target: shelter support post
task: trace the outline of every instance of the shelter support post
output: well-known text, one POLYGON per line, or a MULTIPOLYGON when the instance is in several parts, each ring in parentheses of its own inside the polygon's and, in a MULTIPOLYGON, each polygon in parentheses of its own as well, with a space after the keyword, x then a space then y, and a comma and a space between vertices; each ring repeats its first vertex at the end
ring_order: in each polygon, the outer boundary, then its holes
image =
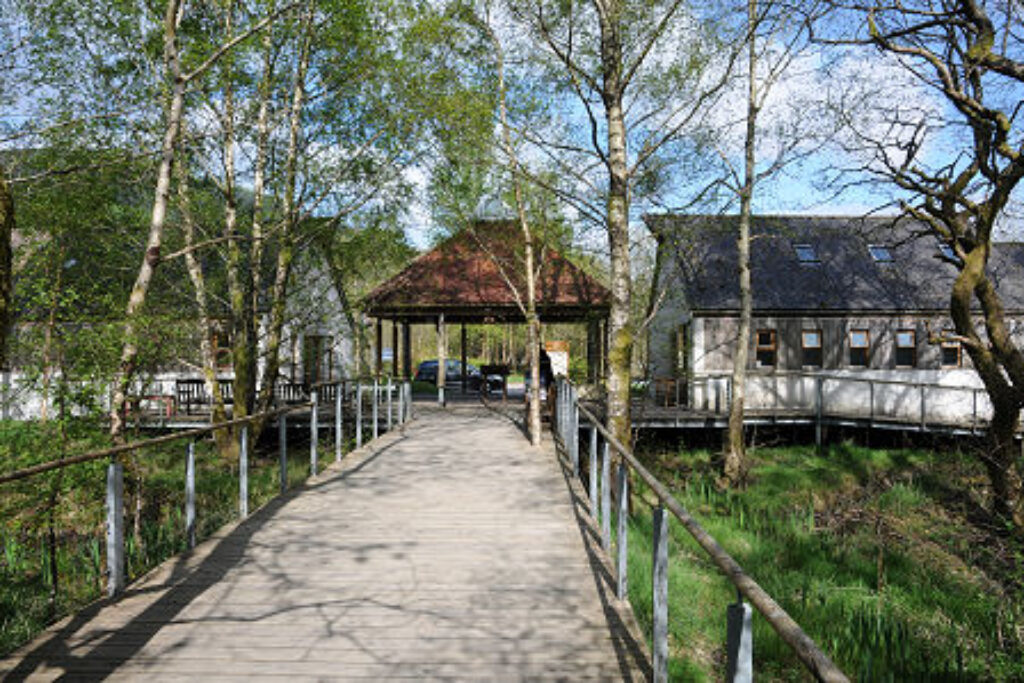
POLYGON ((587 322, 587 382, 591 384, 595 384, 599 381, 601 366, 600 319, 592 319, 587 322))
POLYGON ((443 407, 445 404, 445 385, 447 362, 446 354, 447 348, 444 314, 440 313, 438 317, 437 328, 437 348, 438 366, 436 376, 436 384, 438 392, 438 404, 443 407))
POLYGON ((466 395, 468 389, 467 362, 467 331, 465 322, 461 322, 460 343, 461 365, 460 373, 461 383, 461 392, 466 395))
POLYGON ((383 357, 382 348, 383 337, 382 322, 382 318, 377 318, 375 322, 375 356, 374 377, 380 377, 382 370, 383 357))
POLYGON ((399 335, 399 330, 397 321, 391 321, 392 335, 392 348, 391 375, 396 378, 399 374, 399 358, 400 360, 399 349, 400 344, 399 335))
POLYGON ((412 376, 411 334, 410 323, 405 320, 402 324, 402 331, 403 341, 402 345, 403 361, 403 378, 408 381, 411 380, 412 376))

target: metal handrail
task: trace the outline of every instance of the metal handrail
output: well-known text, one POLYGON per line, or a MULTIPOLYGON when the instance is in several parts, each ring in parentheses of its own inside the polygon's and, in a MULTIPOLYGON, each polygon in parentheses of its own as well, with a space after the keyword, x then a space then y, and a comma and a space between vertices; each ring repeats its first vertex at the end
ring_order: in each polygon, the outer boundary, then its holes
POLYGON ((188 439, 229 427, 230 427, 313 407, 312 401, 306 403, 279 408, 252 415, 162 436, 71 456, 17 470, 13 472, 0 475, 0 485, 19 480, 72 465, 108 458, 150 446, 172 442, 181 439, 188 439))
MULTIPOLYGON (((110 597, 121 593, 125 588, 123 479, 123 465, 117 458, 119 454, 140 450, 150 446, 182 440, 187 441, 185 484, 185 529, 189 549, 195 545, 196 498, 194 441, 196 437, 231 426, 242 425, 238 440, 239 517, 248 517, 248 424, 278 415, 280 484, 282 494, 287 490, 287 414, 310 409, 310 472, 315 477, 318 472, 318 390, 325 388, 322 382, 310 387, 311 401, 287 406, 159 437, 89 452, 17 470, 0 476, 0 484, 26 479, 32 476, 77 464, 109 458, 106 477, 107 592, 110 597)), ((343 456, 342 433, 343 391, 334 391, 335 427, 335 459, 340 462, 343 456)), ((411 383, 400 383, 398 421, 401 425, 411 418, 411 383)), ((362 446, 361 400, 363 381, 356 381, 356 447, 362 446)), ((373 384, 373 439, 378 437, 378 406, 380 393, 377 380, 373 384)), ((389 377, 387 404, 387 431, 392 430, 392 405, 391 382, 389 377)), ((343 380, 332 384, 345 385, 343 380)))
MULTIPOLYGON (((764 617, 776 632, 817 680, 848 683, 848 678, 814 642, 775 600, 752 578, 743 569, 693 517, 660 481, 640 463, 631 451, 622 444, 603 426, 595 415, 570 394, 571 398, 570 406, 586 419, 591 425, 652 490, 660 502, 670 511, 711 558, 736 588, 764 617)), ((571 416, 568 421, 572 434, 568 437, 574 442, 578 441, 578 418, 574 426, 571 416)), ((563 386, 571 384, 563 379, 563 386)), ((578 443, 573 443, 573 449, 578 448, 578 443)))

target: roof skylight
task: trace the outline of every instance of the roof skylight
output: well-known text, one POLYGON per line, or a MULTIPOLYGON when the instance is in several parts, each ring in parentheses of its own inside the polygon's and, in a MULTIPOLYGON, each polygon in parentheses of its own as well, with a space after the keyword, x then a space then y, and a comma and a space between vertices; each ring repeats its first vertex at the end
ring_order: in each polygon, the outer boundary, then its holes
POLYGON ((869 252, 876 263, 892 263, 894 260, 893 256, 888 246, 871 244, 868 247, 869 252))
POLYGON ((809 244, 794 244, 793 247, 799 262, 803 264, 814 264, 819 263, 819 259, 813 246, 809 244))

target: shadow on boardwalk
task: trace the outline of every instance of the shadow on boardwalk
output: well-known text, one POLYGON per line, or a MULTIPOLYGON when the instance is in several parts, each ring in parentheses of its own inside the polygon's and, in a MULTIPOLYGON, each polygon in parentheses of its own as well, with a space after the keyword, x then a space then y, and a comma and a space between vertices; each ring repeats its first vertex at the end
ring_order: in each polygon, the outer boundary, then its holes
POLYGON ((255 676, 311 680, 412 678, 609 680, 643 678, 649 671, 645 649, 626 606, 615 601, 608 565, 586 516, 586 503, 550 449, 531 450, 516 430, 481 407, 460 406, 447 411, 423 410, 417 421, 352 455, 303 487, 273 501, 243 521, 144 577, 119 600, 98 602, 60 624, 0 665, 0 675, 8 680, 207 679, 249 680, 255 676))

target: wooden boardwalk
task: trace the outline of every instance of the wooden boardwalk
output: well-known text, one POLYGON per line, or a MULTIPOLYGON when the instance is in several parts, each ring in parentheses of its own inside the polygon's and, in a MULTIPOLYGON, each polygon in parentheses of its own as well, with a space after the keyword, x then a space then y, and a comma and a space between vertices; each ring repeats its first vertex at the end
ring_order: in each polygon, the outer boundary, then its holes
POLYGON ((478 406, 458 406, 443 412, 419 406, 416 421, 347 457, 301 489, 279 499, 129 587, 125 596, 116 602, 102 601, 63 621, 0 664, 3 680, 348 680, 352 679, 599 680, 642 679, 649 670, 648 654, 627 606, 616 602, 609 571, 585 514, 584 492, 569 482, 550 445, 534 451, 509 419, 478 406))

